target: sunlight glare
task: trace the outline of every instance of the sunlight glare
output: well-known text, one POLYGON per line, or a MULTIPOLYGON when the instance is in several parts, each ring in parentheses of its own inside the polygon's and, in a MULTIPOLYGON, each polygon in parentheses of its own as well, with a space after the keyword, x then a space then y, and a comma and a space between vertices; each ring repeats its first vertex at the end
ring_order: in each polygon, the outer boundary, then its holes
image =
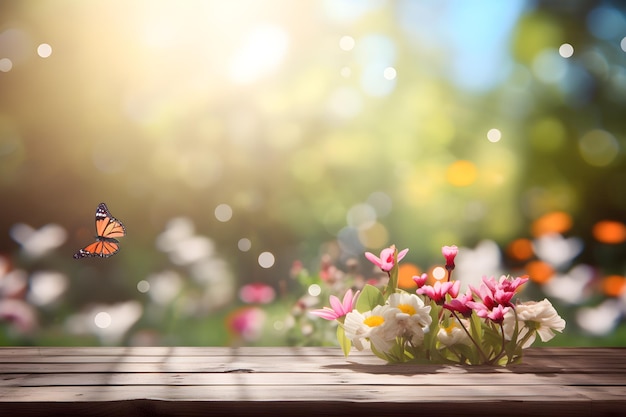
POLYGON ((355 45, 355 41, 353 37, 349 36, 342 36, 339 42, 339 48, 345 51, 349 51, 353 49, 355 45))
POLYGON ((274 70, 279 65, 287 50, 289 38, 285 30, 277 26, 271 25, 262 25, 253 29, 246 38, 243 45, 236 53, 231 63, 231 69, 230 74, 231 78, 235 83, 242 84, 250 83, 274 70))

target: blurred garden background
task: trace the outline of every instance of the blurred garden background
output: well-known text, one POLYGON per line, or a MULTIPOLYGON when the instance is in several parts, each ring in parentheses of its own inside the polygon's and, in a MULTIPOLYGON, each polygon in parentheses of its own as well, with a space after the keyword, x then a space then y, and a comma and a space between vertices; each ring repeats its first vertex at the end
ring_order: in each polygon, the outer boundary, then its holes
POLYGON ((332 345, 336 340, 333 325, 306 312, 328 304, 328 296, 381 278, 362 254, 392 245, 410 250, 400 269, 402 285, 411 292, 412 276, 443 264, 441 245, 459 245, 455 278, 477 284, 483 275, 528 275, 533 280, 519 298, 526 300, 549 298, 568 325, 550 344, 626 346, 626 7, 621 1, 466 1, 462 0, 192 1, 0 1, 0 345, 332 345), (110 258, 72 259, 73 253, 93 240, 95 208, 102 201, 128 229, 118 254, 110 258))

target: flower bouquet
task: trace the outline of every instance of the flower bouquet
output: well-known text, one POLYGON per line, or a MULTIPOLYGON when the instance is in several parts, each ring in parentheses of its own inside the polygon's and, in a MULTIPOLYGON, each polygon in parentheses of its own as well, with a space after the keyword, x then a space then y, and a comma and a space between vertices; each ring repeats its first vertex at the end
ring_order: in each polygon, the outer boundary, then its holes
POLYGON ((499 279, 483 277, 480 288, 469 286, 464 294, 460 292, 460 282, 451 279, 455 267, 454 260, 458 252, 457 246, 444 246, 441 251, 446 261, 446 275, 432 285, 426 285, 428 274, 412 277, 418 288, 414 294, 398 289, 398 262, 402 260, 409 249, 405 249, 399 252, 393 245, 382 250, 380 257, 366 251, 365 257, 389 275, 389 280, 382 290, 368 283, 359 291, 348 290, 341 301, 334 295, 330 296, 330 307, 311 311, 316 316, 338 322, 337 339, 346 357, 354 345, 357 350, 369 349, 377 356, 390 363, 421 363, 481 365, 499 365, 504 366, 521 362, 522 351, 534 342, 537 334, 544 342, 554 338, 554 331, 562 332, 566 324, 549 301, 514 303, 513 298, 517 291, 527 282, 528 278, 503 276, 499 279))

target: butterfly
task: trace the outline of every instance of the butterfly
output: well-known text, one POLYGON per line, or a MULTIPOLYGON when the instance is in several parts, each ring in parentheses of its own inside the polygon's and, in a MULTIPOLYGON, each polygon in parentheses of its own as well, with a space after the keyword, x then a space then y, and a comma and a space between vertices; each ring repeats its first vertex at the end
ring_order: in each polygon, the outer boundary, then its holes
POLYGON ((122 237, 126 235, 126 230, 124 226, 120 221, 113 217, 104 203, 100 203, 97 208, 95 216, 96 236, 94 242, 81 249, 72 256, 76 259, 87 257, 99 257, 106 258, 113 255, 119 251, 119 243, 116 238, 122 237))

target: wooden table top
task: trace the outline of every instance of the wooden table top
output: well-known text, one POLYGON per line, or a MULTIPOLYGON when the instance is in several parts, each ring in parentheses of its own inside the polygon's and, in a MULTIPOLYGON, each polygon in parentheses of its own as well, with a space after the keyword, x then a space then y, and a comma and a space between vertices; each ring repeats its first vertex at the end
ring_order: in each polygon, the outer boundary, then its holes
POLYGON ((86 348, 28 347, 0 347, 0 416, 71 415, 105 416, 112 415, 150 416, 161 415, 231 416, 268 414, 297 416, 314 415, 344 415, 367 416, 407 415, 512 416, 619 416, 626 415, 626 348, 532 348, 527 350, 522 364, 507 368, 428 365, 388 365, 369 353, 356 352, 346 360, 339 348, 289 347, 255 348, 183 347, 90 347, 86 348))

